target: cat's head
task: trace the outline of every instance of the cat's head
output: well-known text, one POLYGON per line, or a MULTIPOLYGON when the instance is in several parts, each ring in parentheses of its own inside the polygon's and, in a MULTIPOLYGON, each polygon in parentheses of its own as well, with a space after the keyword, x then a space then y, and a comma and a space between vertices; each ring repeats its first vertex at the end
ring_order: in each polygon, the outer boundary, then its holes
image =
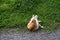
POLYGON ((37 15, 33 15, 32 18, 33 19, 37 19, 39 17, 37 15))

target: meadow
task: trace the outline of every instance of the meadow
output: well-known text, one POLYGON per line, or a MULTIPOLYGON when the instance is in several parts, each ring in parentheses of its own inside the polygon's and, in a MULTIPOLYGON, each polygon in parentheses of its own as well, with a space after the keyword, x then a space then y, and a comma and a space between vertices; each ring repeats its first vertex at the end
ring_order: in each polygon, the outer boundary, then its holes
POLYGON ((41 25, 42 24, 44 26, 44 30, 54 30, 58 28, 60 28, 60 0, 0 0, 0 28, 5 28, 3 27, 7 28, 14 27, 12 28, 16 27, 20 28, 21 26, 22 30, 24 26, 25 28, 30 19, 33 14, 36 15, 38 15, 38 19, 42 21, 41 25))

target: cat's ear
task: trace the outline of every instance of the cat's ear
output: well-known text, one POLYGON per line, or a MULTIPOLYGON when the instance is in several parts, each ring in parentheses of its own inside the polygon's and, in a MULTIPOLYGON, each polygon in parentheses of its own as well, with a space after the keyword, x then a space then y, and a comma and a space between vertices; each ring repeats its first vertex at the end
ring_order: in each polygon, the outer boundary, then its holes
POLYGON ((34 17, 34 15, 31 16, 34 17))
POLYGON ((36 18, 39 18, 37 17, 39 16, 35 15, 36 18))

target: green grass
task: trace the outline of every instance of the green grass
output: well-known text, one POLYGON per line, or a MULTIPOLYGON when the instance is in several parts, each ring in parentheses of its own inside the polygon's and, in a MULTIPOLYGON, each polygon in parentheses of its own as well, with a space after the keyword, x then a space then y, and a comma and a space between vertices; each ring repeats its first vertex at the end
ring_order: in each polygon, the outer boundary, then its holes
POLYGON ((25 28, 30 19, 33 14, 36 15, 38 15, 38 19, 42 21, 42 25, 44 25, 44 30, 53 30, 59 28, 60 28, 60 24, 57 23, 60 23, 60 0, 0 0, 0 28, 7 27, 5 28, 10 27, 22 27, 23 28, 24 26, 25 28))

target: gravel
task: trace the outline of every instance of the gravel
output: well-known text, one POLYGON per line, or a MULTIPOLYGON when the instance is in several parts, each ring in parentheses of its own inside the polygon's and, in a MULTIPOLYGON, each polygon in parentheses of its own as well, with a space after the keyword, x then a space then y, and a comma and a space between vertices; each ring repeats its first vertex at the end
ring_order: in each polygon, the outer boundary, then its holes
POLYGON ((52 32, 49 32, 40 31, 32 32, 28 31, 24 32, 20 32, 16 31, 15 32, 11 31, 13 32, 8 32, 0 31, 0 40, 60 40, 60 30, 56 30, 52 32))

